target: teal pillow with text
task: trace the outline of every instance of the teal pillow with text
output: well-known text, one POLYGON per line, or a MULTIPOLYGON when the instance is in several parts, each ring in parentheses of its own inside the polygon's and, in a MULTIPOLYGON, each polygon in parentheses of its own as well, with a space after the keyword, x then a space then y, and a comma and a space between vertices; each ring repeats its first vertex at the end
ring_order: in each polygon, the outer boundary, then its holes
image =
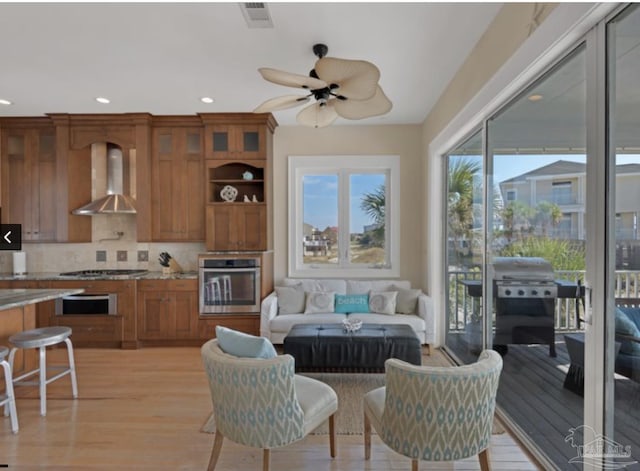
POLYGON ((369 298, 368 294, 359 294, 355 295, 335 295, 335 313, 369 313, 369 298))

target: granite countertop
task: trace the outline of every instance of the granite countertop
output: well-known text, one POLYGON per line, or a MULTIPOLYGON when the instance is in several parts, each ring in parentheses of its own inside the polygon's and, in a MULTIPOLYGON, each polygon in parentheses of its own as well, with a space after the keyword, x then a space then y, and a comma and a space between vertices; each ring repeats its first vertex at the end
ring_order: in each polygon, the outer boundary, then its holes
POLYGON ((21 307, 25 305, 47 301, 74 294, 82 293, 84 289, 0 289, 0 310, 4 310, 14 308, 21 307))
POLYGON ((26 275, 16 276, 11 273, 0 273, 0 280, 7 281, 58 281, 89 280, 97 281, 98 280, 144 280, 165 279, 169 280, 190 279, 198 279, 198 271, 187 271, 179 273, 165 274, 161 271, 149 271, 141 275, 123 276, 124 275, 94 277, 96 276, 62 276, 56 272, 41 272, 27 273, 26 275))

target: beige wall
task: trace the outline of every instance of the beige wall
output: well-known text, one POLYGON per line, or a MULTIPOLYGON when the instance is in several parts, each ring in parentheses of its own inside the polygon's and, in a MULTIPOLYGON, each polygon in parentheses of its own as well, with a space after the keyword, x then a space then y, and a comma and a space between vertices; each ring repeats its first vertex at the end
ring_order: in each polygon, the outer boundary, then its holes
MULTIPOLYGON (((527 39, 540 23, 545 20, 557 4, 543 3, 507 3, 500 11, 442 94, 425 120, 422 129, 422 142, 425 158, 422 171, 425 181, 433 181, 429 174, 430 168, 439 174, 439 168, 430 166, 427 159, 438 158, 428 154, 429 145, 464 108, 467 104, 486 84, 527 39)), ((440 201, 432 201, 426 187, 421 199, 425 202, 426 211, 423 241, 447 222, 440 219, 440 201)), ((429 250, 426 241, 423 245, 424 272, 425 277, 422 281, 422 286, 431 286, 432 278, 439 275, 428 268, 433 265, 431 258, 439 256, 435 249, 429 250)))
POLYGON ((277 285, 288 273, 288 155, 399 155, 401 159, 401 252, 400 278, 410 280, 413 285, 421 286, 421 272, 422 262, 417 254, 421 254, 421 242, 424 208, 422 197, 422 188, 424 183, 421 177, 422 146, 421 145, 421 125, 393 125, 371 126, 347 125, 317 129, 299 126, 281 126, 276 129, 274 137, 273 187, 273 216, 274 228, 275 280, 277 285))

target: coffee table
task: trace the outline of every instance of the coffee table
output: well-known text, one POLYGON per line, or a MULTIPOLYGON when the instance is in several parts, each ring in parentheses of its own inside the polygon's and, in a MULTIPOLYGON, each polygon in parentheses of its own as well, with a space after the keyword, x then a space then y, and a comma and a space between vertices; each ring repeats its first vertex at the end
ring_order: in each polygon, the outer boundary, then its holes
POLYGON ((365 324, 356 332, 347 332, 341 324, 296 324, 283 340, 284 354, 291 354, 295 359, 295 371, 384 372, 384 362, 390 358, 397 358, 416 365, 421 365, 422 351, 420 341, 411 326, 403 324, 365 324))

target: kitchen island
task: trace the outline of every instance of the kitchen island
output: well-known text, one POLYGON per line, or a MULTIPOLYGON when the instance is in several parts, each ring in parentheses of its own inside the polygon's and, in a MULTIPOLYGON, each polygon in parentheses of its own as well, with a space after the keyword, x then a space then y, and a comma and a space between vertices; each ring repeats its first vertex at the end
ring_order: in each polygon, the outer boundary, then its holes
MULTIPOLYGON (((25 330, 36 328, 36 304, 68 295, 82 293, 84 289, 0 289, 0 345, 10 346, 7 339, 12 335, 25 330)), ((20 373, 28 368, 32 369, 36 367, 36 350, 19 350, 15 357, 14 368, 14 373, 20 373)))

